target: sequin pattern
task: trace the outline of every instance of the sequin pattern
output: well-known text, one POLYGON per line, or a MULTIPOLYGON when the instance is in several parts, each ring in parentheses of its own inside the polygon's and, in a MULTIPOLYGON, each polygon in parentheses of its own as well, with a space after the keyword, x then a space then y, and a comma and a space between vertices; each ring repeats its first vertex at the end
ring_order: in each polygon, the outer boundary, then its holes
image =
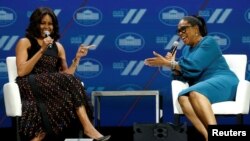
POLYGON ((69 74, 58 72, 58 68, 57 65, 59 61, 57 55, 48 55, 44 54, 40 59, 35 66, 31 74, 30 75, 33 75, 35 80, 35 84, 31 84, 29 81, 29 75, 17 78, 17 83, 19 87, 21 95, 22 103, 22 117, 19 118, 19 130, 21 134, 29 137, 33 137, 41 132, 46 132, 43 122, 41 114, 37 105, 37 96, 38 94, 43 103, 46 107, 46 112, 48 119, 50 125, 53 133, 58 134, 66 128, 71 126, 72 121, 76 120, 77 116, 75 110, 78 106, 84 105, 87 111, 89 117, 92 119, 92 110, 89 104, 89 99, 87 96, 79 78, 69 74), (37 93, 36 96, 32 90, 32 85, 36 85, 37 90, 36 91, 37 93))

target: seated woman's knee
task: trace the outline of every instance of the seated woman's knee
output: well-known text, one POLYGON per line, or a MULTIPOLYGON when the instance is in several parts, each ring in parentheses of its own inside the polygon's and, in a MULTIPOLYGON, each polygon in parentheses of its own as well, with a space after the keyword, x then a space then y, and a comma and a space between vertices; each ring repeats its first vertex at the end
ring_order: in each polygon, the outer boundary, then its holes
POLYGON ((202 95, 201 94, 195 91, 191 91, 189 94, 189 99, 200 99, 198 98, 202 95))
POLYGON ((189 101, 187 96, 180 96, 179 98, 178 96, 178 101, 181 107, 183 107, 185 104, 186 103, 189 101))
POLYGON ((200 93, 195 91, 191 91, 193 92, 190 92, 189 96, 189 100, 190 102, 194 101, 198 101, 202 102, 209 101, 207 97, 200 93))

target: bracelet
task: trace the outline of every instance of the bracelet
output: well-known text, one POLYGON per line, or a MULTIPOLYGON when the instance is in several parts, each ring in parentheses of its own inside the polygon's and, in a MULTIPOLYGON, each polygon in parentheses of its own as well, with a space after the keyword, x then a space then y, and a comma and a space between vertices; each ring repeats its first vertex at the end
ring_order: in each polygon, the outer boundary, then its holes
POLYGON ((170 65, 171 69, 171 70, 175 70, 176 69, 176 65, 178 65, 178 62, 177 62, 173 60, 171 62, 171 67, 170 65))
POLYGON ((73 66, 75 64, 76 67, 78 67, 78 64, 76 63, 76 59, 75 57, 72 61, 73 66))
POLYGON ((40 51, 42 54, 46 51, 44 49, 40 48, 40 51))

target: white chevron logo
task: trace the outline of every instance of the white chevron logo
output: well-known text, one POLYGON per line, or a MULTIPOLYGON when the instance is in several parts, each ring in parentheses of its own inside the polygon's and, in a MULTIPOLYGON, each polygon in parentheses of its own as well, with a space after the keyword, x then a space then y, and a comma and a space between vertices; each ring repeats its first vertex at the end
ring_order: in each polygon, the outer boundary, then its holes
POLYGON ((129 75, 129 73, 134 76, 139 74, 139 73, 142 69, 144 65, 144 61, 138 61, 140 62, 133 60, 131 61, 130 61, 126 67, 122 72, 121 75, 129 75))
POLYGON ((219 8, 217 9, 216 9, 208 20, 207 23, 215 23, 215 22, 220 24, 225 22, 225 21, 228 17, 229 15, 232 11, 232 9, 228 9, 230 8, 224 10, 219 8))
POLYGON ((17 40, 18 40, 19 36, 15 35, 13 36, 9 36, 5 35, 1 37, 0 40, 0 49, 4 49, 2 50, 7 51, 9 50, 13 47, 17 40))
MULTIPOLYGON (((172 47, 174 42, 178 40, 179 38, 179 36, 178 35, 174 35, 170 40, 167 45, 166 45, 164 49, 166 50, 170 50, 172 47)), ((184 45, 185 44, 181 41, 179 41, 179 44, 177 49, 181 49, 184 45)))
POLYGON ((106 36, 102 35, 97 35, 99 36, 92 35, 88 35, 85 39, 83 43, 83 44, 88 45, 94 44, 96 47, 92 48, 94 49, 99 45, 104 38, 106 36))
POLYGON ((124 18, 121 22, 122 24, 126 24, 130 22, 130 20, 132 24, 137 24, 144 14, 145 14, 146 10, 147 9, 139 9, 141 10, 134 9, 130 9, 126 16, 124 18))
POLYGON ((55 9, 54 12, 57 17, 61 11, 61 9, 55 9))

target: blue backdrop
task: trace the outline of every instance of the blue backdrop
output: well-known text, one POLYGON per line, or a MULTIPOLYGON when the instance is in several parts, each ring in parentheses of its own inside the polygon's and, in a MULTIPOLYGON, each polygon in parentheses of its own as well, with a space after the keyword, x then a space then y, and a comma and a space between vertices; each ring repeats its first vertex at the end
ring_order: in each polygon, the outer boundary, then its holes
MULTIPOLYGON (((173 116, 170 81, 170 70, 163 68, 152 68, 145 66, 143 62, 145 58, 151 57, 154 50, 164 55, 169 50, 173 43, 178 38, 176 34, 176 26, 179 20, 186 15, 198 14, 202 16, 206 19, 210 35, 212 35, 218 42, 223 53, 243 53, 249 56, 250 52, 250 2, 247 0, 150 0, 124 0, 120 1, 114 0, 74 0, 70 1, 66 0, 0 0, 0 84, 2 85, 8 81, 5 57, 15 55, 15 46, 18 40, 24 35, 30 15, 34 9, 40 6, 48 6, 52 8, 58 17, 60 25, 60 32, 62 36, 60 41, 65 47, 67 54, 68 64, 74 58, 76 50, 81 43, 88 45, 95 44, 95 48, 90 49, 88 56, 82 59, 76 73, 82 80, 85 84, 89 96, 92 91, 103 90, 159 90, 163 101, 163 118, 164 122, 173 122, 173 116)), ((102 100, 102 126, 129 126, 136 122, 155 122, 154 100, 153 97, 108 97, 102 100)), ((2 88, 1 86, 0 97, 0 127, 11 127, 10 118, 6 117, 5 113, 2 88)), ((245 123, 250 124, 250 115, 245 116, 245 123)), ((218 121, 226 123, 234 123, 233 119, 218 121)), ((183 43, 179 44, 177 57, 181 51, 183 43)), ((250 79, 249 73, 246 79, 250 79)), ((250 72, 249 66, 247 72, 250 72)))

